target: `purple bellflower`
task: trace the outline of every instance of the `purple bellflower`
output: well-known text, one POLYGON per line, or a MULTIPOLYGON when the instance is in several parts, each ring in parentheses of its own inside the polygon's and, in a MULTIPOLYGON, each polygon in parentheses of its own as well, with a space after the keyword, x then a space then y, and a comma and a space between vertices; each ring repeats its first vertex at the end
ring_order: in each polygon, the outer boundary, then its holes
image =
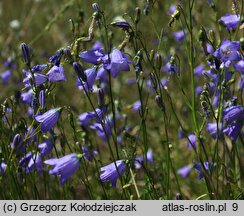
POLYGON ((115 78, 117 77, 120 71, 129 71, 130 69, 129 64, 132 64, 133 62, 129 60, 129 56, 125 54, 121 51, 117 49, 114 49, 110 54, 109 59, 107 54, 102 58, 103 62, 103 65, 104 69, 109 70, 111 71, 111 75, 115 78))
POLYGON ((239 61, 234 65, 235 70, 239 71, 240 72, 244 75, 244 59, 243 59, 239 61))
POLYGON ((21 166, 25 168, 26 173, 29 173, 35 170, 38 172, 40 172, 44 171, 44 169, 42 165, 42 161, 40 155, 40 154, 36 153, 38 154, 32 154, 34 153, 30 152, 25 155, 25 156, 20 159, 19 164, 21 166))
POLYGON ((217 50, 213 53, 213 57, 214 56, 223 62, 226 67, 229 67, 231 62, 234 61, 240 60, 240 54, 238 51, 240 48, 240 42, 238 41, 231 41, 226 39, 224 40, 223 40, 221 44, 217 50))
POLYGON ((112 132, 111 130, 113 126, 113 121, 111 117, 106 117, 104 121, 103 119, 104 129, 101 123, 95 123, 89 127, 92 129, 95 129, 97 132, 97 136, 101 137, 105 142, 110 136, 111 136, 112 132))
POLYGON ((70 154, 58 159, 57 158, 49 159, 43 162, 46 164, 53 166, 49 172, 49 174, 59 176, 61 176, 60 180, 60 184, 63 185, 73 174, 79 167, 80 165, 80 160, 82 157, 82 155, 73 153, 71 154, 70 154))
POLYGON ((122 176, 126 170, 126 165, 124 161, 123 160, 119 160, 114 163, 115 162, 113 162, 108 165, 101 168, 100 169, 101 173, 102 172, 100 176, 100 181, 103 182, 110 181, 112 183, 112 187, 114 188, 116 187, 117 179, 120 177, 118 176, 122 176), (116 162, 116 166, 115 164, 116 162))
POLYGON ((6 169, 7 165, 5 162, 1 161, 0 166, 0 176, 3 175, 6 169))
POLYGON ((244 119, 244 107, 240 105, 235 105, 237 106, 231 106, 224 109, 223 113, 223 117, 227 125, 229 125, 233 123, 235 121, 243 121, 244 119))
POLYGON ((41 156, 45 156, 49 154, 49 152, 50 154, 53 148, 53 143, 49 140, 51 139, 48 139, 38 145, 38 147, 40 151, 41 156))
POLYGON ((238 27, 240 20, 240 15, 234 14, 226 14, 220 18, 219 22, 225 26, 226 26, 226 29, 230 31, 236 29, 238 27))
POLYGON ((96 50, 94 49, 89 50, 82 52, 80 52, 79 56, 81 60, 87 62, 87 63, 91 63, 95 65, 99 63, 101 59, 104 56, 103 49, 101 48, 96 50))
MULTIPOLYGON (((36 86, 38 86, 43 84, 48 81, 48 77, 42 74, 38 73, 34 73, 34 78, 36 86)), ((24 72, 26 76, 27 77, 23 79, 23 84, 24 82, 25 87, 31 87, 31 83, 30 80, 32 80, 32 77, 30 72, 26 71, 24 71, 24 72)))
POLYGON ((49 80, 51 83, 55 82, 59 82, 67 80, 66 79, 64 71, 64 69, 60 64, 59 66, 55 65, 49 70, 49 71, 46 75, 48 76, 49 80))
POLYGON ((58 107, 60 108, 54 108, 40 115, 38 115, 34 117, 36 121, 40 123, 41 131, 43 133, 47 133, 45 132, 50 131, 57 122, 59 119, 62 109, 62 108, 58 107))
MULTIPOLYGON (((140 169, 142 166, 144 159, 143 157, 139 156, 135 158, 135 160, 134 165, 136 169, 140 169)), ((153 154, 152 150, 149 150, 147 153, 146 158, 147 156, 147 162, 151 164, 152 162, 153 164, 153 154)))
POLYGON ((9 81, 12 75, 12 72, 9 70, 7 70, 1 73, 0 74, 1 80, 2 78, 2 83, 4 84, 8 84, 9 81))
POLYGON ((140 108, 141 108, 141 102, 142 101, 138 100, 132 105, 132 110, 137 113, 138 113, 140 108))
POLYGON ((93 85, 95 81, 97 75, 97 71, 95 67, 91 67, 93 68, 90 68, 84 71, 85 75, 86 73, 87 80, 85 83, 83 80, 81 85, 80 79, 77 78, 77 85, 80 90, 83 90, 83 85, 86 91, 92 91, 93 89, 93 85))
POLYGON ((92 150, 86 146, 84 145, 83 144, 82 149, 83 157, 89 161, 91 162, 93 159, 95 154, 96 155, 99 153, 97 151, 93 150, 92 150))
POLYGON ((187 147, 191 149, 192 148, 196 149, 197 141, 196 136, 194 134, 190 134, 189 136, 188 134, 189 143, 188 141, 187 147))
POLYGON ((176 41, 180 43, 182 42, 185 37, 185 34, 183 30, 180 31, 174 32, 173 31, 173 35, 176 41))
MULTIPOLYGON (((218 131, 217 127, 217 123, 216 122, 214 123, 207 123, 207 128, 206 128, 207 130, 211 135, 214 140, 215 138, 216 140, 218 131)), ((221 135, 223 131, 223 126, 220 122, 219 127, 219 138, 221 138, 221 135)))
MULTIPOLYGON (((202 169, 201 164, 197 162, 197 163, 194 164, 193 168, 199 173, 198 178, 199 180, 203 178, 204 176, 202 169)), ((205 162, 203 163, 205 171, 210 172, 208 173, 212 173, 212 172, 215 168, 215 164, 214 166, 213 162, 205 162)))
POLYGON ((33 91, 34 90, 30 89, 26 92, 22 92, 21 95, 21 100, 23 103, 27 103, 27 104, 31 105, 33 98, 33 91))
POLYGON ((187 178, 189 176, 192 169, 192 165, 187 165, 183 167, 179 169, 178 169, 177 173, 183 177, 181 178, 187 178))

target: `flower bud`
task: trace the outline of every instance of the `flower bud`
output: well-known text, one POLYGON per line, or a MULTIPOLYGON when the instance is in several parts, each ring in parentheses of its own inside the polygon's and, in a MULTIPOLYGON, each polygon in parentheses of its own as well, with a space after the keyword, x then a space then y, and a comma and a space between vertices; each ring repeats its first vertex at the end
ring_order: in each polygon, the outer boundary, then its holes
POLYGON ((162 65, 162 56, 159 54, 157 54, 156 57, 156 67, 159 71, 161 69, 162 65))
POLYGON ((93 2, 92 7, 95 11, 99 13, 100 12, 101 12, 100 8, 98 4, 99 3, 94 3, 93 2))
POLYGON ((156 51, 152 50, 150 52, 150 57, 149 55, 150 61, 153 61, 154 60, 155 52, 156 51))
POLYGON ((30 61, 29 47, 24 43, 21 44, 21 49, 22 53, 25 63, 29 68, 30 66, 31 59, 30 61))
POLYGON ((151 72, 150 75, 151 80, 152 84, 153 87, 155 91, 157 90, 158 82, 157 83, 157 78, 154 72, 151 72))
POLYGON ((103 89, 99 88, 97 92, 98 104, 99 107, 103 107, 105 104, 104 92, 103 89))
POLYGON ((157 104, 159 107, 160 108, 161 108, 163 112, 165 110, 165 108, 164 104, 160 95, 156 95, 155 100, 157 104))
POLYGON ((65 47, 63 51, 65 56, 67 58, 71 64, 74 62, 73 57, 70 51, 70 49, 68 46, 66 49, 65 47))
POLYGON ((136 7, 135 12, 135 22, 136 24, 140 21, 141 9, 138 7, 136 7))
POLYGON ((39 94, 39 103, 42 109, 44 109, 45 105, 46 98, 45 94, 45 90, 41 90, 39 94))
POLYGON ((74 62, 73 65, 73 67, 78 77, 80 78, 85 82, 87 82, 87 77, 85 73, 83 68, 80 63, 76 62, 74 62))
POLYGON ((180 193, 177 193, 176 196, 176 200, 182 200, 182 197, 180 193))

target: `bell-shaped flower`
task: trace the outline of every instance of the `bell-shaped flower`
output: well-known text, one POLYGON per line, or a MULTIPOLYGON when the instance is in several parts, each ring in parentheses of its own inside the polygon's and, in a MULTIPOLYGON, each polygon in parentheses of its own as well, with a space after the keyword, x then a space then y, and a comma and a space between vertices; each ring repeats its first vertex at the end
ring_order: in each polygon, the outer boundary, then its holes
POLYGON ((120 71, 129 71, 130 69, 129 64, 132 64, 133 62, 129 60, 129 56, 125 54, 121 51, 117 49, 114 49, 110 54, 109 56, 107 55, 102 58, 103 62, 103 65, 104 69, 109 70, 111 71, 111 75, 115 78, 117 77, 120 71))
POLYGON ((234 14, 226 14, 220 18, 219 21, 219 22, 225 26, 226 26, 226 29, 230 31, 237 28, 239 24, 240 20, 240 15, 234 14))
POLYGON ((40 115, 38 115, 34 117, 36 121, 40 123, 41 131, 43 133, 47 133, 45 132, 50 131, 57 122, 59 119, 62 109, 62 108, 58 107, 60 108, 54 108, 40 115))
POLYGON ((63 157, 56 159, 58 158, 47 159, 49 160, 44 161, 44 163, 52 166, 51 171, 50 169, 49 174, 59 176, 61 176, 60 180, 60 184, 63 185, 73 174, 79 167, 80 165, 80 158, 82 158, 82 155, 73 153, 63 157))
POLYGON ((177 170, 177 173, 183 177, 181 178, 187 178, 189 176, 192 169, 192 165, 187 165, 177 170))
POLYGON ((122 176, 126 170, 126 165, 124 161, 122 160, 118 160, 118 161, 110 163, 110 164, 99 169, 103 173, 100 176, 100 181, 103 182, 110 181, 112 183, 112 187, 116 188, 117 178, 118 180, 119 176, 122 176), (116 166, 115 164, 116 162, 116 166))
POLYGON ((95 81, 97 75, 97 71, 95 67, 92 68, 90 68, 84 71, 86 75, 87 79, 87 81, 85 82, 79 79, 77 79, 77 85, 80 90, 83 90, 83 85, 86 91, 92 91, 93 89, 93 85, 95 81))
POLYGON ((50 82, 52 83, 54 82, 58 82, 65 81, 66 79, 65 72, 64 74, 64 69, 60 64, 59 66, 55 65, 49 70, 49 72, 47 74, 50 82))
POLYGON ((45 156, 49 154, 49 152, 50 154, 54 146, 53 147, 53 143, 49 140, 51 139, 48 139, 38 145, 38 147, 40 151, 41 156, 45 156))

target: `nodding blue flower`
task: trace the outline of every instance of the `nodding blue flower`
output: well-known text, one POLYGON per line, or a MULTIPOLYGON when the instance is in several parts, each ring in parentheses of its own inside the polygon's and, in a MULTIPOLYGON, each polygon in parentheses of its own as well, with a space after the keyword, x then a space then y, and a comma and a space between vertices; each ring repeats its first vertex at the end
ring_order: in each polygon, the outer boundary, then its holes
POLYGON ((183 30, 175 32, 173 32, 174 37, 177 42, 181 43, 185 37, 185 34, 183 30))
POLYGON ((203 75, 204 66, 205 65, 202 64, 198 65, 198 66, 194 68, 194 73, 196 77, 202 77, 203 75))
POLYGON ((179 70, 176 64, 175 63, 167 62, 166 65, 163 66, 163 71, 169 74, 170 75, 172 75, 178 73, 178 69, 179 70))
POLYGON ((171 16, 177 9, 177 6, 173 4, 172 5, 171 4, 168 12, 171 16))
MULTIPOLYGON (((216 167, 213 163, 214 162, 205 162, 203 163, 205 171, 209 172, 211 174, 216 167)), ((197 162, 197 163, 194 164, 193 168, 199 173, 198 178, 199 180, 203 178, 204 176, 202 169, 202 168, 201 164, 197 162)))
POLYGON ((13 151, 16 153, 24 153, 26 149, 26 145, 24 143, 22 138, 20 134, 16 134, 13 139, 11 143, 9 145, 10 148, 15 150, 13 151))
POLYGON ((189 136, 188 134, 189 143, 188 141, 187 147, 191 149, 191 148, 196 149, 197 145, 196 147, 197 143, 197 139, 195 135, 194 134, 190 134, 189 136))
POLYGON ((38 115, 34 117, 36 121, 40 123, 41 131, 43 133, 47 133, 45 132, 50 131, 57 122, 59 119, 62 109, 62 108, 58 107, 60 108, 54 108, 40 115, 38 115))
POLYGON ((228 107, 223 110, 223 118, 225 121, 227 125, 229 125, 236 121, 243 121, 244 119, 244 107, 240 105, 235 105, 237 106, 232 106, 228 107))
POLYGON ((183 177, 183 178, 187 178, 189 176, 192 169, 192 165, 187 165, 177 170, 177 173, 183 177))
POLYGON ((12 76, 12 72, 9 70, 7 70, 1 73, 0 74, 1 80, 2 78, 2 83, 4 84, 8 84, 8 83, 12 76))
POLYGON ((91 112, 87 112, 83 113, 82 114, 78 116, 78 120, 81 126, 85 126, 84 127, 88 125, 92 119, 98 118, 97 119, 98 122, 102 117, 106 110, 104 109, 96 108, 96 113, 95 111, 91 112))
POLYGON ((58 158, 47 159, 49 160, 44 161, 44 163, 49 165, 53 166, 49 172, 49 174, 59 176, 61 176, 60 180, 60 184, 63 185, 73 174, 79 167, 80 165, 80 160, 82 157, 82 155, 74 153, 62 157, 57 159, 58 158))
POLYGON ((129 23, 125 21, 115 21, 111 23, 111 25, 119 28, 125 29, 129 29, 131 27, 129 23))
POLYGON ((142 101, 138 100, 132 105, 132 110, 137 113, 138 111, 139 113, 139 109, 141 108, 141 102, 142 101))
MULTIPOLYGON (((97 41, 93 44, 92 49, 93 50, 101 50, 99 51, 103 50, 104 48, 103 49, 103 44, 99 41, 97 41)), ((104 51, 102 51, 102 52, 103 52, 104 51)))
POLYGON ((240 60, 240 54, 238 51, 240 48, 240 42, 238 41, 231 41, 226 39, 224 40, 223 40, 219 47, 213 54, 213 56, 214 56, 220 60, 224 63, 226 67, 229 67, 231 62, 234 61, 240 60))
POLYGON ((40 72, 44 70, 47 66, 47 64, 44 64, 40 65, 36 65, 31 68, 31 71, 35 73, 36 72, 40 72))
POLYGON ((64 74, 64 69, 60 64, 59 66, 55 65, 49 70, 49 71, 46 75, 48 76, 49 80, 49 82, 53 83, 54 82, 58 82, 65 81, 66 79, 65 72, 64 74))
POLYGON ((219 126, 219 129, 217 128, 217 123, 216 122, 214 123, 207 123, 207 127, 206 128, 208 132, 209 132, 213 139, 216 139, 217 137, 218 129, 219 131, 219 138, 223 137, 222 136, 223 129, 223 125, 221 122, 218 126, 219 126))
MULTIPOLYGON (((140 156, 139 156, 135 158, 134 165, 136 169, 140 169, 141 168, 144 161, 144 158, 140 156)), ((153 164, 153 154, 152 150, 149 150, 147 153, 146 158, 147 156, 147 162, 151 164, 152 162, 153 164)))
POLYGON ((93 85, 95 81, 97 75, 97 71, 96 68, 92 67, 94 68, 90 68, 84 71, 86 75, 87 79, 87 81, 86 82, 82 81, 82 84, 78 78, 77 81, 77 85, 80 90, 83 90, 83 85, 86 91, 93 91, 93 85))
POLYGON ((21 99, 22 103, 26 103, 30 105, 31 105, 34 95, 33 97, 33 91, 34 90, 30 89, 26 92, 22 92, 21 95, 21 99))
POLYGON ((6 169, 7 165, 4 161, 1 161, 0 168, 0 175, 3 175, 6 169))
POLYGON ((49 62, 53 63, 55 65, 59 65, 61 56, 62 54, 62 50, 58 50, 58 52, 54 55, 49 58, 49 62))
POLYGON ((104 128, 101 123, 95 123, 89 127, 92 129, 95 129, 97 133, 97 136, 101 137, 104 141, 108 141, 107 140, 108 137, 109 139, 112 134, 113 121, 111 117, 106 117, 104 121, 103 119, 103 122, 104 128))
POLYGON ((87 77, 82 66, 79 62, 73 62, 73 66, 72 64, 74 70, 76 73, 79 79, 80 78, 83 82, 87 82, 87 77))
MULTIPOLYGON (((38 86, 43 84, 48 81, 48 77, 42 74, 38 73, 34 73, 34 75, 35 85, 38 86)), ((32 76, 30 72, 26 71, 24 71, 24 72, 26 76, 27 77, 23 79, 23 84, 24 82, 25 87, 31 87, 31 84, 30 79, 32 82, 32 76)))
POLYGON ((241 130, 243 126, 243 121, 237 121, 237 122, 231 125, 226 127, 223 131, 226 135, 230 137, 235 143, 237 139, 241 132, 241 130))
MULTIPOLYGON (((157 82, 156 86, 157 84, 156 88, 161 89, 164 87, 165 88, 167 88, 168 84, 168 80, 163 78, 162 80, 161 78, 161 84, 158 84, 157 82)), ((147 80, 146 83, 146 85, 149 89, 151 93, 154 93, 155 91, 154 87, 151 80, 147 80)))
POLYGON ((105 83, 109 82, 108 81, 108 71, 102 67, 99 67, 97 71, 96 81, 97 80, 99 80, 105 83))
POLYGON ((130 71, 129 63, 130 64, 134 63, 133 62, 129 60, 129 56, 125 54, 121 51, 117 49, 113 49, 109 56, 111 58, 108 58, 108 55, 106 55, 102 58, 103 62, 103 65, 104 69, 109 70, 111 71, 111 75, 115 78, 117 77, 120 71, 130 71))
POLYGON ((33 171, 37 171, 38 173, 44 171, 44 169, 42 165, 42 161, 40 155, 41 154, 35 153, 37 154, 33 154, 32 152, 27 153, 24 157, 22 157, 19 161, 19 165, 25 168, 26 173, 29 173, 33 171))
POLYGON ((99 48, 101 49, 93 49, 82 52, 80 52, 79 56, 81 60, 87 62, 87 63, 91 63, 95 65, 99 63, 101 59, 104 55, 103 50, 103 48, 99 48))
POLYGON ((41 156, 45 156, 49 154, 49 152, 50 154, 53 148, 54 147, 52 141, 51 143, 50 139, 48 139, 43 142, 39 144, 38 143, 38 147, 40 151, 41 156))
POLYGON ((244 59, 243 59, 239 61, 234 65, 235 70, 239 71, 240 72, 244 75, 244 59))
POLYGON ((112 185, 112 187, 116 188, 117 179, 125 173, 127 167, 126 166, 125 162, 122 160, 118 160, 115 162, 113 162, 106 166, 100 168, 100 170, 102 173, 100 176, 100 181, 103 182, 110 181, 112 185), (116 166, 115 164, 116 162, 116 166))
POLYGON ((86 146, 84 145, 82 145, 82 149, 83 157, 89 161, 92 161, 94 157, 94 155, 96 155, 99 153, 97 151, 93 150, 92 150, 86 146))
POLYGON ((220 18, 219 21, 219 22, 225 26, 226 26, 226 29, 230 31, 236 29, 238 27, 240 20, 240 15, 234 14, 226 14, 220 18))

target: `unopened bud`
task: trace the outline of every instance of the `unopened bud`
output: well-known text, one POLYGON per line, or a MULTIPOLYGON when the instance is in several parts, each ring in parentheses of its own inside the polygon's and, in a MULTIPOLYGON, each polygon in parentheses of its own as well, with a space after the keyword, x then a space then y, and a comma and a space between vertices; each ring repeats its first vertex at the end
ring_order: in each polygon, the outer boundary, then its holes
POLYGON ((30 66, 31 59, 30 61, 29 47, 24 43, 21 44, 21 49, 22 53, 25 63, 29 68, 30 66))
POLYGON ((149 55, 150 61, 153 61, 154 60, 155 52, 156 51, 152 50, 150 52, 150 57, 149 55))
POLYGON ((78 77, 80 78, 85 82, 87 82, 87 77, 85 73, 83 68, 80 63, 76 62, 74 62, 73 65, 73 67, 78 77))
POLYGON ((98 4, 99 3, 94 3, 93 2, 92 7, 95 11, 99 13, 100 12, 101 12, 100 8, 98 4))
POLYGON ((135 22, 136 24, 140 21, 141 9, 138 7, 136 7, 135 12, 135 22))
POLYGON ((64 56, 68 59, 70 63, 73 63, 74 62, 73 57, 70 51, 70 48, 68 47, 66 48, 64 48, 63 53, 64 51, 64 56))
POLYGON ((46 98, 45 94, 45 90, 41 90, 39 94, 39 103, 42 109, 44 109, 45 105, 46 98))
POLYGON ((151 72, 150 75, 151 80, 152 84, 153 87, 155 91, 157 90, 158 82, 157 83, 157 78, 154 72, 151 72))
POLYGON ((198 40, 201 42, 206 43, 208 40, 206 32, 207 31, 203 28, 205 27, 201 27, 198 33, 198 40))
POLYGON ((160 95, 156 95, 155 100, 157 104, 159 107, 160 108, 161 108, 164 112, 165 108, 164 104, 160 95))
POLYGON ((159 54, 157 54, 156 57, 156 67, 159 71, 161 69, 162 65, 162 56, 159 54))
POLYGON ((182 197, 180 193, 177 193, 176 196, 176 200, 182 200, 182 197))
POLYGON ((97 92, 98 104, 99 107, 103 107, 105 104, 105 100, 104 93, 103 89, 99 88, 97 92))

